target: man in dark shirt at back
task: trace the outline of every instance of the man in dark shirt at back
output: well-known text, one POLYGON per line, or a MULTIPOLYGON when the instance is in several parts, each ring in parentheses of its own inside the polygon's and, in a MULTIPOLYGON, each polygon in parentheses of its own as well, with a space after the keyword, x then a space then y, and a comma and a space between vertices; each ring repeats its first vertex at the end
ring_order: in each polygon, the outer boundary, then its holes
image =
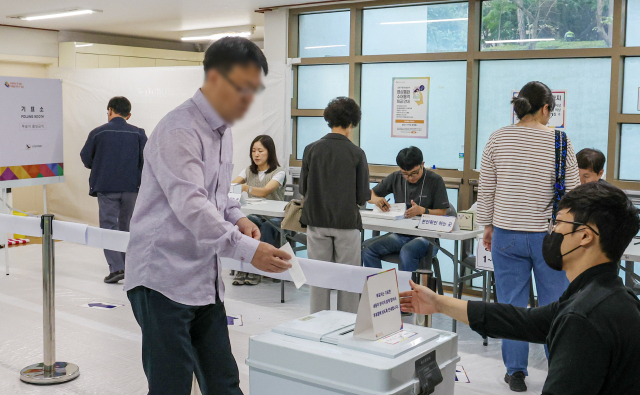
POLYGON ((555 270, 564 270, 570 282, 569 287, 557 302, 538 308, 524 308, 503 304, 465 301, 438 295, 424 287, 411 283, 413 290, 401 293, 401 307, 403 311, 425 314, 442 313, 470 325, 475 332, 492 337, 547 344, 549 352, 548 375, 542 391, 543 395, 640 395, 640 302, 630 289, 626 288, 618 276, 617 263, 640 227, 638 211, 623 191, 607 183, 593 182, 582 185, 566 194, 560 202, 556 221, 550 220, 549 229, 543 243, 542 254, 548 266, 555 270))
MULTIPOLYGON (((89 135, 80 155, 85 167, 92 170, 89 181, 91 196, 98 197, 100 227, 106 229, 128 231, 141 180, 141 175, 143 164, 143 152, 147 138, 144 130, 127 123, 131 115, 131 103, 124 97, 113 97, 108 104, 108 122, 92 131, 89 135)), ((103 280, 107 283, 116 283, 124 278, 125 254, 120 252, 105 250, 105 256, 111 273, 103 280)))

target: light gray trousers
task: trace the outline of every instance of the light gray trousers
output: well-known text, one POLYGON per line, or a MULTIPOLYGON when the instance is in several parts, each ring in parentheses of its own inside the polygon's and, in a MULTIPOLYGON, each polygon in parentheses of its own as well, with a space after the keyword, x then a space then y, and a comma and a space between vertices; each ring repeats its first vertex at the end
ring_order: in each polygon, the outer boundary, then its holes
MULTIPOLYGON (((346 264, 357 266, 361 266, 361 235, 359 230, 355 229, 343 229, 323 228, 307 226, 307 247, 309 259, 346 264)), ((310 289, 310 314, 325 310, 330 310, 330 289, 311 286, 310 289)), ((356 313, 358 308, 360 294, 343 291, 338 291, 337 308, 340 311, 356 313)))

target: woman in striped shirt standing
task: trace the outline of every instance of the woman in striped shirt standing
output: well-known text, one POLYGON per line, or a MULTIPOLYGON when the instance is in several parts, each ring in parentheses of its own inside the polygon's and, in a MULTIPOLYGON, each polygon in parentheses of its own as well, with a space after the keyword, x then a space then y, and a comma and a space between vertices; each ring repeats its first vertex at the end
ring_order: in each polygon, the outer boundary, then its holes
MULTIPOLYGON (((535 276, 539 306, 557 301, 566 289, 569 283, 565 273, 556 271, 547 266, 542 256, 542 242, 552 215, 555 180, 555 130, 546 126, 555 107, 554 95, 545 84, 536 81, 527 83, 512 101, 517 115, 520 120, 517 124, 502 128, 492 133, 484 149, 482 157, 478 198, 478 223, 485 226, 483 241, 486 248, 491 252, 494 265, 498 302, 527 307, 528 303, 532 269, 535 276)), ((525 379, 527 368, 529 344, 525 342, 502 340, 503 360, 507 369, 505 380, 513 391, 526 391, 525 379)), ((568 191, 580 185, 577 163, 571 141, 567 138, 565 186, 568 191)))

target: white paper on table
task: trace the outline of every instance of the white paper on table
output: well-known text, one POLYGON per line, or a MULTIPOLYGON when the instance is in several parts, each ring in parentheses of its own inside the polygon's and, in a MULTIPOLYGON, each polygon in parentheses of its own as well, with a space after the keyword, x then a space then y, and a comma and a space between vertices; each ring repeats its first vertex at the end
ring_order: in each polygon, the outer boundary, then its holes
POLYGON ((0 232, 24 235, 38 237, 42 237, 41 220, 39 217, 29 217, 17 216, 6 214, 0 214, 0 232))
POLYGON ((84 224, 53 220, 53 239, 58 240, 67 241, 79 244, 86 245, 87 243, 87 231, 88 225, 84 224))
POLYGON ((289 254, 292 258, 288 261, 292 266, 288 271, 297 289, 298 289, 307 282, 306 278, 304 273, 298 261, 296 256, 289 243, 287 243, 279 249, 289 254))
MULTIPOLYGON (((400 213, 404 214, 406 210, 406 205, 403 203, 392 203, 394 204, 389 204, 390 208, 388 212, 387 213, 400 213)), ((378 213, 385 213, 385 212, 376 205, 374 205, 373 210, 373 212, 378 213)))

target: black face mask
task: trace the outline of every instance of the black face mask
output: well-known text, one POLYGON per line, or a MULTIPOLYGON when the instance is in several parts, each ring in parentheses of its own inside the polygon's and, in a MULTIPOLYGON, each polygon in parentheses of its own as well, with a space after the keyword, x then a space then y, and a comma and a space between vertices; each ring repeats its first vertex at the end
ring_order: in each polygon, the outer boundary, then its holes
MULTIPOLYGON (((548 266, 552 269, 558 271, 563 271, 563 257, 567 255, 581 247, 580 245, 568 252, 564 254, 561 253, 561 248, 565 234, 554 232, 546 234, 543 241, 542 250, 543 257, 548 266)), ((566 235, 573 233, 576 232, 571 232, 566 235)))

